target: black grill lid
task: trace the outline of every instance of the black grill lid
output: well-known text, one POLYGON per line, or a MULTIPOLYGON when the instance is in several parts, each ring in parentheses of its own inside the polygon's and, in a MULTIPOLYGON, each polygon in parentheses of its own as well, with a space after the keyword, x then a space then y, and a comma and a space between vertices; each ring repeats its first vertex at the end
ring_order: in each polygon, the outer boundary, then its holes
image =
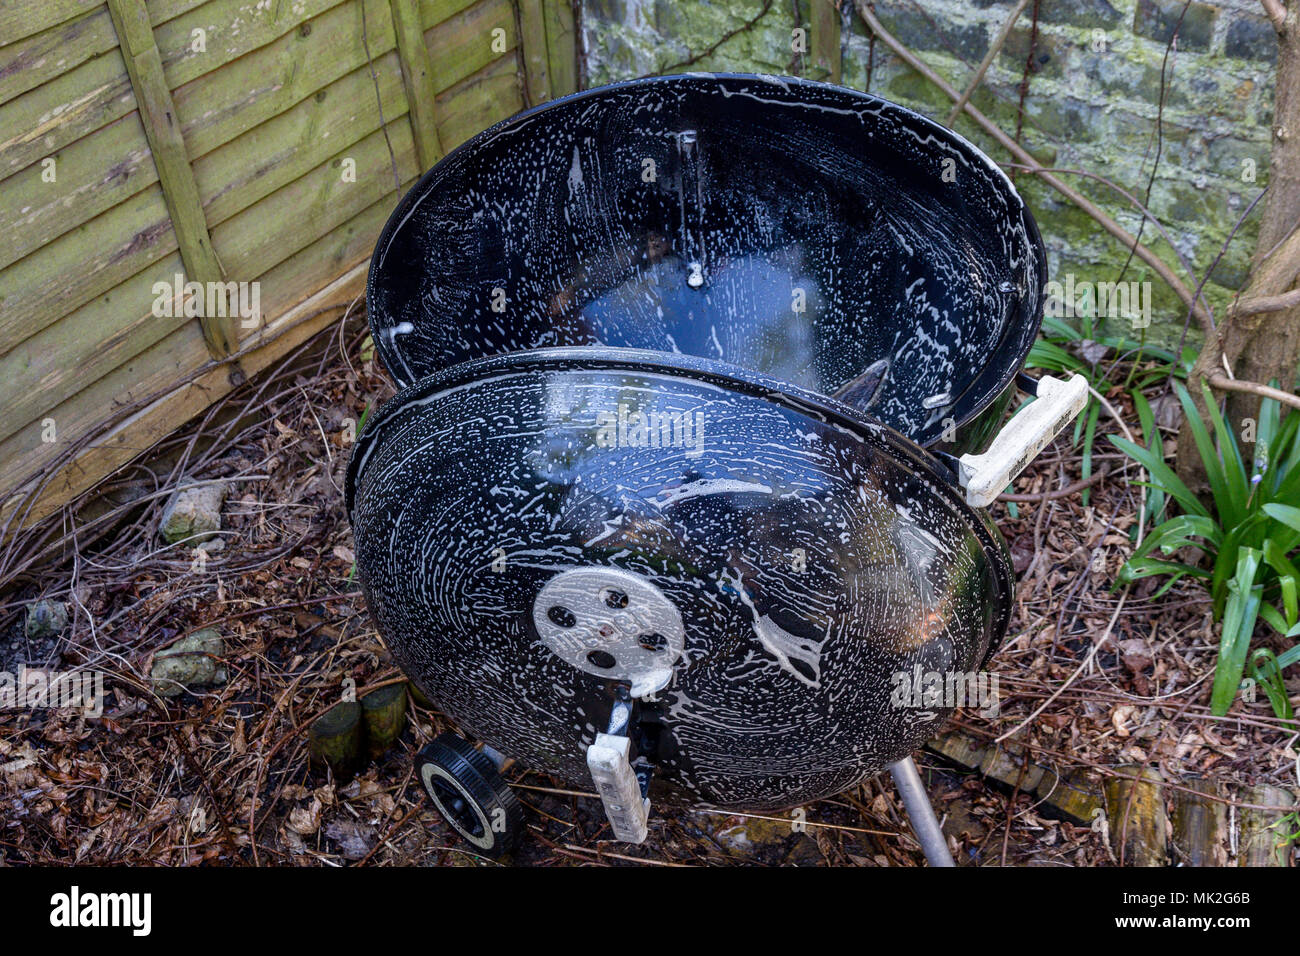
POLYGON ((844 400, 925 446, 938 440, 948 419, 961 426, 994 401, 1021 366, 1040 324, 1045 264, 1041 241, 1032 217, 1004 174, 966 140, 911 111, 856 91, 789 78, 693 74, 632 81, 565 97, 502 122, 467 141, 426 174, 394 210, 376 247, 368 283, 369 319, 380 358, 401 386, 469 358, 549 346, 598 344, 684 353, 724 361, 844 400))

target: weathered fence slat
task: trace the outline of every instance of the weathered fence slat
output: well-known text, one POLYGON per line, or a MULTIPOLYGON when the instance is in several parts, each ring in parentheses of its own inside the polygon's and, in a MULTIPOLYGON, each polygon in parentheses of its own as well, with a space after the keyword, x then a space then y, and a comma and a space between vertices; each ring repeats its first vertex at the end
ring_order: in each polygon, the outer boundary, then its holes
MULTIPOLYGON (((508 62, 515 72, 522 70, 523 64, 519 48, 518 26, 510 0, 479 0, 456 16, 425 30, 424 39, 433 63, 434 88, 440 99, 447 91, 491 65, 508 62), (499 28, 505 35, 502 43, 497 32, 499 28)), ((439 107, 439 124, 445 123, 446 111, 439 107)), ((442 147, 450 149, 444 139, 442 147)))
MULTIPOLYGON (((88 221, 124 202, 156 182, 157 175, 140 122, 135 115, 128 115, 67 146, 57 157, 58 189, 43 181, 45 166, 39 163, 28 166, 0 186, 0 227, 5 233, 0 254, 0 270, 7 267, 88 221)), ((31 331, 29 317, 20 317, 28 335, 31 331)))
POLYGON ((424 43, 422 23, 417 0, 390 0, 399 56, 408 106, 408 115, 414 137, 418 163, 422 171, 429 169, 442 154, 438 136, 433 69, 428 48, 424 43))
MULTIPOLYGON (((370 73, 364 66, 226 144, 192 161, 210 233, 216 233, 223 222, 305 175, 336 152, 360 142, 379 128, 377 110, 357 111, 355 103, 376 100, 370 73), (259 156, 258 163, 249 163, 248 156, 259 156), (329 138, 321 138, 321 130, 329 130, 329 138)), ((397 53, 391 51, 374 62, 385 119, 390 124, 402 116, 406 105, 397 53)), ((222 260, 231 276, 237 273, 222 254, 222 260)))
MULTIPOLYGON (((104 314, 104 324, 81 328, 73 317, 119 291, 137 275, 177 248, 177 235, 171 227, 168 207, 160 185, 155 182, 102 214, 42 246, 5 270, 4 281, 8 293, 0 310, 0 393, 12 380, 3 376, 11 370, 33 376, 42 368, 63 364, 75 371, 76 354, 43 354, 51 348, 87 346, 86 334, 103 340, 118 330, 111 314, 104 314), (20 362, 13 356, 21 347, 33 354, 20 362)), ((118 308, 148 311, 152 296, 135 302, 118 301, 118 308)), ((20 423, 0 421, 0 436, 7 426, 20 423)), ((28 383, 44 387, 46 383, 28 378, 28 383)), ((51 396, 32 396, 36 402, 51 396)))
POLYGON ((1090 784, 1085 774, 1078 770, 1068 771, 1063 778, 1050 768, 1025 762, 1025 749, 1016 744, 990 745, 954 728, 926 743, 926 749, 970 770, 975 770, 1006 787, 1016 787, 1023 792, 1031 792, 1056 813, 1080 824, 1090 825, 1103 804, 1097 789, 1090 784))
MULTIPOLYGON (((354 12, 348 0, 296 0, 292 3, 259 3, 246 0, 208 0, 202 6, 164 25, 153 24, 154 41, 159 49, 167 85, 174 90, 193 82, 285 37, 309 36, 314 29, 313 21, 331 10, 339 9, 344 13, 354 12), (202 30, 205 49, 200 55, 194 55, 193 44, 196 30, 202 30)), ((370 0, 371 5, 382 0, 370 0)))
MULTIPOLYGON (((336 6, 305 25, 310 31, 293 30, 237 60, 174 89, 172 94, 190 156, 196 160, 319 92, 323 88, 358 69, 366 68, 368 80, 370 62, 378 72, 381 57, 396 48, 389 0, 365 0, 369 58, 361 40, 361 19, 359 3, 336 6)), ((373 89, 354 104, 358 110, 373 112, 373 89)))
POLYGON ((11 43, 0 33, 0 43, 9 43, 0 50, 0 103, 4 103, 22 94, 47 83, 117 45, 109 15, 102 10, 62 24, 26 40, 11 43))
POLYGON ((135 110, 135 100, 119 46, 87 62, 47 83, 0 106, 0 180, 17 173, 135 110))
POLYGON ((521 0, 518 4, 520 41, 525 77, 525 86, 529 106, 536 106, 552 98, 549 70, 546 29, 542 0, 521 0))
POLYGON ((549 86, 551 98, 556 98, 576 91, 578 82, 574 7, 570 0, 543 0, 542 4, 545 23, 549 86))
POLYGON ((515 57, 500 57, 471 77, 460 87, 439 95, 440 139, 446 149, 451 150, 484 127, 481 117, 487 116, 502 117, 509 116, 523 107, 517 76, 515 57))
POLYGON ((158 27, 196 8, 205 5, 209 0, 146 0, 146 6, 153 24, 158 27))
MULTIPOLYGON (((190 280, 201 282, 216 282, 222 280, 222 270, 212 245, 170 91, 165 82, 160 57, 143 0, 107 0, 135 94, 185 268, 190 280)), ((234 317, 205 315, 200 320, 208 347, 214 357, 223 357, 235 350, 237 339, 234 317)))
POLYGON ((7 0, 0 8, 0 36, 8 38, 8 42, 16 42, 89 12, 99 6, 100 0, 7 0))

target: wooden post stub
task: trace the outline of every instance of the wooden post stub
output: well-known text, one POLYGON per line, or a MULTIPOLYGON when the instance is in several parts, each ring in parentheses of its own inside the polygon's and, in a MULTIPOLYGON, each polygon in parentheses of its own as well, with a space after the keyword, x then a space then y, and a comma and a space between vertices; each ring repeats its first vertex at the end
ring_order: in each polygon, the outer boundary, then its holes
POLYGON ((1227 865, 1227 819, 1226 806, 1222 801, 1212 798, 1219 796, 1219 788, 1213 780, 1202 778, 1189 778, 1180 785, 1185 788, 1172 791, 1172 847, 1174 863, 1197 867, 1222 866, 1227 865))
POLYGON ((338 779, 346 779, 354 773, 360 763, 363 726, 361 705, 354 701, 339 703, 312 723, 309 732, 309 747, 311 759, 319 766, 328 766, 338 779))
POLYGON ((1291 846, 1283 839, 1288 831, 1284 817, 1295 809, 1296 800, 1292 792, 1278 787, 1265 785, 1244 790, 1242 797, 1242 803, 1276 807, 1276 811, 1243 808, 1238 811, 1239 828, 1237 865, 1256 867, 1291 867, 1291 846))
POLYGON ((396 741, 404 728, 407 709, 407 683, 398 683, 377 689, 363 696, 360 701, 364 718, 367 752, 372 759, 379 757, 396 741))
POLYGON ((1155 768, 1132 765, 1116 767, 1117 774, 1107 778, 1103 787, 1106 803, 1107 822, 1111 847, 1120 865, 1138 867, 1155 867, 1167 865, 1167 817, 1162 786, 1163 777, 1155 768))

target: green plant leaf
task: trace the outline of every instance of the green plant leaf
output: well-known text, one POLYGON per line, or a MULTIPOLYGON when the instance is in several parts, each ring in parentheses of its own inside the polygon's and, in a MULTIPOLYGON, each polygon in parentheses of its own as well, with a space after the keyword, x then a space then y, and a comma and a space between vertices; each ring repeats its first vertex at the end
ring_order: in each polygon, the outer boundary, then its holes
POLYGON ((1262 555, 1258 550, 1242 547, 1238 553, 1236 572, 1229 583, 1229 592, 1223 617, 1223 629, 1219 655, 1211 697, 1211 711, 1216 716, 1225 716, 1238 692, 1261 600, 1262 586, 1256 584, 1256 578, 1262 555))
POLYGON ((1080 341, 1083 337, 1080 332, 1056 316, 1044 315, 1042 327, 1055 336, 1071 341, 1080 341))
MULTIPOLYGON (((1092 475, 1092 460, 1096 429, 1101 408, 1100 403, 1093 401, 1087 411, 1084 438, 1084 445, 1082 453, 1081 478, 1086 479, 1092 475)), ((1092 487, 1084 488, 1081 498, 1081 504, 1087 508, 1092 487)))
POLYGON ((1261 402, 1258 425, 1256 430, 1255 455, 1254 467, 1256 471, 1260 471, 1262 465, 1266 465, 1274 447, 1280 425, 1280 405, 1276 400, 1264 398, 1261 402))
POLYGON ((1300 426, 1300 412, 1289 411, 1269 446, 1269 469, 1273 479, 1267 486, 1276 489, 1287 478, 1300 481, 1300 441, 1296 441, 1300 426))
POLYGON ((1197 538, 1217 549, 1222 540, 1222 531, 1211 518, 1197 515, 1180 515, 1166 521, 1152 530, 1134 551, 1131 558, 1142 557, 1158 547, 1167 551, 1189 544, 1199 544, 1188 539, 1197 538))
MULTIPOLYGON (((1163 453, 1161 433, 1155 421, 1154 414, 1147 399, 1140 389, 1132 389, 1131 394, 1142 428, 1146 447, 1163 461, 1163 453)), ((1146 515, 1148 522, 1154 524, 1164 511, 1166 496, 1163 488, 1154 485, 1146 498, 1146 515)))
POLYGON ((1186 388, 1176 382, 1174 387, 1184 411, 1184 428, 1188 429, 1192 434, 1210 486, 1220 522, 1226 527, 1231 527, 1237 523, 1236 511, 1224 473, 1223 465, 1209 433, 1186 388))
POLYGON ((1127 582, 1155 575, 1174 574, 1178 576, 1189 575, 1202 578, 1210 578, 1210 573, 1204 569, 1182 563, 1151 558, 1138 558, 1127 561, 1119 573, 1122 581, 1127 582))
POLYGON ((1220 413, 1208 386, 1202 383, 1202 388, 1208 411, 1214 426, 1220 459, 1223 464, 1224 479, 1228 490, 1229 498, 1237 512, 1232 524, 1248 511, 1251 488, 1250 478, 1241 455, 1236 434, 1228 428, 1226 422, 1220 413))
POLYGON ((1156 452, 1142 447, 1119 436, 1109 435, 1108 439, 1118 448, 1142 465, 1150 475, 1154 484, 1164 489, 1177 500, 1185 512, 1209 517, 1208 511, 1156 452))
POLYGON ((1215 555, 1214 571, 1211 581, 1211 595, 1214 602, 1214 613, 1216 620, 1222 618, 1224 606, 1227 598, 1228 582, 1236 572, 1241 549, 1250 547, 1254 531, 1265 522, 1263 517, 1257 513, 1241 524, 1228 530, 1215 555))
POLYGON ((1278 503, 1269 503, 1262 506, 1262 510, 1268 515, 1278 521, 1300 532, 1300 508, 1278 503))
POLYGON ((1277 657, 1277 665, 1279 669, 1283 669, 1300 661, 1300 644, 1289 649, 1277 657))
POLYGON ((1258 686, 1263 689, 1268 698, 1276 716, 1285 721, 1291 721, 1294 715, 1276 656, 1270 649, 1260 648, 1253 653, 1250 660, 1252 674, 1258 686))
POLYGON ((1297 585, 1300 581, 1300 571, 1284 554, 1274 538, 1270 537, 1264 544, 1263 553, 1265 562, 1276 572, 1283 601, 1283 606, 1287 616, 1288 626, 1294 624, 1300 614, 1300 606, 1297 606, 1297 585))
MULTIPOLYGON (((1300 637, 1300 623, 1288 623, 1276 609, 1267 603, 1262 603, 1260 607, 1260 615, 1277 633, 1286 638, 1300 637)), ((1300 648, 1292 649, 1300 653, 1300 648)))
POLYGON ((1038 339, 1033 344, 1025 363, 1031 367, 1053 371, 1083 371, 1088 367, 1073 355, 1058 345, 1044 339, 1038 339))
POLYGON ((1289 627, 1295 625, 1300 619, 1300 605, 1297 600, 1297 578, 1290 575, 1279 576, 1279 587, 1283 602, 1283 607, 1285 614, 1285 618, 1289 627))

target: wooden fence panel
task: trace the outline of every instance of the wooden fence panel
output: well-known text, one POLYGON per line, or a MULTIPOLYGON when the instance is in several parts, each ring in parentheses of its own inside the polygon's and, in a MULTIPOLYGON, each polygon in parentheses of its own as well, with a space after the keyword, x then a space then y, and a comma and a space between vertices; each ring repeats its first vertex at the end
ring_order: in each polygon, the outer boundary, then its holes
POLYGON ((311 0, 267 5, 245 0, 13 0, 0 9, 0 376, 0 496, 6 516, 21 505, 31 523, 83 491, 339 315, 363 291, 367 260, 381 226, 400 197, 435 160, 476 132, 524 107, 526 86, 552 97, 571 91, 576 76, 571 3, 528 0, 527 30, 521 38, 514 0, 311 0), (228 318, 233 355, 212 357, 200 319, 158 311, 158 283, 173 284, 178 273, 184 279, 259 283, 261 314, 253 323, 228 318), (195 262, 195 240, 210 243, 211 263, 195 262), (51 159, 59 175, 53 183, 42 177, 51 159), (68 448, 90 440, 69 465, 68 448))

